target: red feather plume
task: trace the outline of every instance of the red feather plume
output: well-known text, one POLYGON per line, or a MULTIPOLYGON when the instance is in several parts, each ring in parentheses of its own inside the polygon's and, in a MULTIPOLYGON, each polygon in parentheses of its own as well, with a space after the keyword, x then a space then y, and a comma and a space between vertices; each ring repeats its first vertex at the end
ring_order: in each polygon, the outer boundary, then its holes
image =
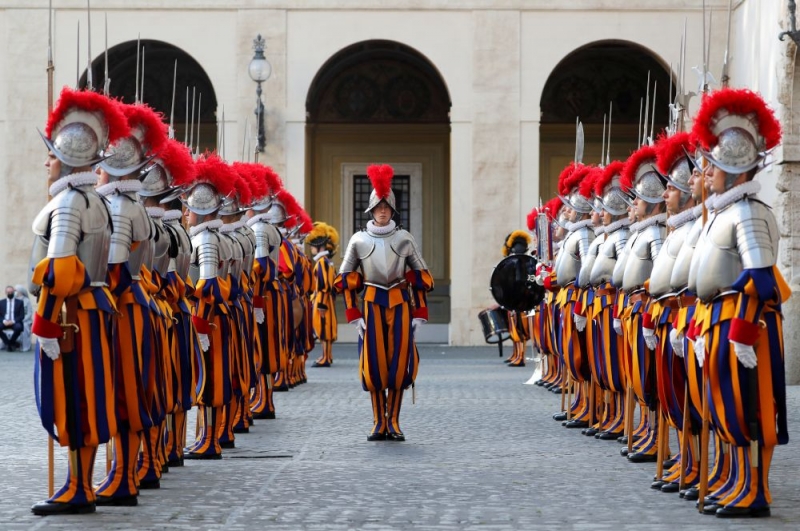
POLYGON ((197 174, 195 182, 206 182, 214 186, 218 193, 225 197, 231 197, 236 191, 234 183, 237 178, 236 174, 231 167, 226 164, 225 161, 215 154, 206 154, 195 162, 197 174))
POLYGON ((624 163, 620 161, 613 161, 603 168, 602 174, 600 174, 594 184, 594 194, 598 196, 602 196, 605 189, 612 181, 615 175, 620 175, 624 167, 624 163))
POLYGON ((386 198, 389 194, 391 190, 391 183, 393 176, 393 168, 387 164, 381 165, 371 165, 367 167, 367 174, 378 197, 382 199, 386 198))
POLYGON ((687 132, 680 132, 670 136, 661 139, 655 144, 658 170, 663 174, 667 174, 676 161, 685 156, 685 151, 690 153, 694 151, 690 139, 691 135, 687 132))
POLYGON ((626 191, 631 189, 638 169, 643 164, 649 162, 655 164, 656 156, 656 150, 651 146, 642 146, 629 157, 625 163, 621 176, 621 187, 626 191))
POLYGON ((768 107, 760 95, 747 89, 738 89, 724 88, 705 95, 700 108, 695 118, 692 132, 704 149, 710 149, 718 142, 718 137, 712 132, 711 128, 714 117, 720 109, 725 109, 732 114, 742 115, 755 114, 760 134, 764 137, 767 151, 777 145, 781 139, 781 126, 774 114, 773 110, 768 107))
POLYGON ((238 197, 238 202, 240 207, 248 206, 252 201, 252 195, 250 189, 249 182, 248 184, 249 175, 246 177, 241 174, 234 171, 235 178, 234 183, 235 192, 238 197))
POLYGON ((561 209, 563 205, 561 198, 557 196, 547 202, 543 207, 544 211, 547 213, 548 217, 551 221, 556 219, 556 217, 561 209))
POLYGON ((571 162, 562 170, 559 176, 558 181, 558 194, 565 196, 569 194, 570 188, 566 187, 566 182, 575 170, 582 165, 577 165, 573 162, 571 162))
POLYGON ((189 149, 182 143, 173 139, 168 139, 159 153, 158 158, 161 164, 171 175, 173 179, 173 186, 184 186, 193 182, 196 177, 196 168, 189 149))
POLYGON ((148 153, 154 154, 159 152, 168 139, 168 130, 167 126, 163 121, 163 115, 145 104, 127 104, 122 106, 123 111, 127 117, 129 126, 133 129, 139 126, 144 130, 144 146, 148 153))
POLYGON ((250 190, 251 198, 256 198, 256 199, 265 197, 269 192, 266 182, 263 178, 263 166, 255 163, 234 163, 235 168, 240 165, 244 165, 248 167, 249 171, 241 172, 240 176, 244 178, 250 190))
POLYGON ((535 227, 536 219, 539 212, 537 208, 533 208, 527 216, 526 221, 527 227, 529 231, 533 231, 535 227))
POLYGON ((304 210, 303 210, 300 216, 300 221, 301 225, 300 232, 304 234, 308 234, 312 231, 314 227, 313 222, 309 214, 304 210))
POLYGON ((281 179, 275 171, 271 167, 267 166, 264 171, 263 175, 270 194, 274 195, 283 189, 283 184, 281 179))
POLYGON ((603 168, 596 166, 591 166, 585 176, 578 182, 578 192, 584 197, 591 200, 593 196, 594 183, 602 176, 603 168))
POLYGON ((299 222, 298 218, 302 209, 302 208, 293 195, 285 189, 282 189, 277 192, 276 197, 284 206, 288 218, 284 225, 288 228, 292 228, 299 222))
POLYGON ((77 91, 65 86, 48 118, 45 129, 45 136, 52 140, 51 136, 54 129, 63 119, 70 109, 77 108, 90 112, 100 111, 104 116, 108 127, 108 143, 113 143, 120 139, 129 135, 130 131, 126 117, 121 109, 121 104, 101 94, 88 91, 77 91))

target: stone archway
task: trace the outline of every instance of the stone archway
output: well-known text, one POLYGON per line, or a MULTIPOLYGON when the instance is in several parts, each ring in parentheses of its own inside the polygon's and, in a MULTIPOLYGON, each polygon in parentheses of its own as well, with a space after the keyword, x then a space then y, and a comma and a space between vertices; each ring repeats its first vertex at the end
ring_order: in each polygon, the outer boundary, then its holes
MULTIPOLYGON (((185 51, 166 42, 154 40, 142 40, 139 44, 145 50, 143 84, 140 77, 140 89, 143 85, 143 101, 165 116, 165 120, 169 121, 172 107, 173 75, 176 59, 177 67, 174 120, 175 137, 179 140, 189 139, 187 132, 187 86, 189 89, 188 104, 188 115, 192 113, 192 88, 196 91, 195 122, 193 145, 197 146, 197 116, 200 116, 200 152, 217 148, 217 97, 210 79, 201 65, 185 51)), ((134 103, 136 93, 136 73, 137 41, 127 41, 108 49, 109 79, 109 94, 127 103, 134 103)), ((105 57, 105 52, 92 61, 92 77, 95 91, 104 87, 105 57)), ((87 72, 84 71, 79 86, 86 88, 87 72)))
POLYGON ((611 139, 611 158, 625 159, 637 146, 640 112, 640 101, 646 97, 648 71, 651 77, 651 85, 657 81, 655 125, 655 134, 667 125, 670 75, 654 54, 637 44, 623 41, 600 41, 583 46, 564 57, 550 74, 545 84, 540 102, 541 113, 540 130, 540 194, 544 201, 554 196, 559 172, 574 158, 576 116, 583 123, 585 134, 584 163, 599 163, 604 115, 608 113, 609 102, 613 102, 611 139))
POLYGON ((341 239, 344 246, 353 232, 365 223, 362 203, 368 198, 370 189, 364 170, 368 163, 385 162, 395 166, 396 181, 393 185, 402 205, 401 221, 419 241, 436 283, 436 291, 429 297, 430 323, 425 332, 432 335, 429 340, 447 342, 450 317, 449 195, 450 187, 450 97, 444 81, 435 66, 419 52, 399 42, 374 40, 356 43, 337 52, 320 68, 309 88, 306 103, 306 203, 313 218, 331 223, 342 231, 341 239))

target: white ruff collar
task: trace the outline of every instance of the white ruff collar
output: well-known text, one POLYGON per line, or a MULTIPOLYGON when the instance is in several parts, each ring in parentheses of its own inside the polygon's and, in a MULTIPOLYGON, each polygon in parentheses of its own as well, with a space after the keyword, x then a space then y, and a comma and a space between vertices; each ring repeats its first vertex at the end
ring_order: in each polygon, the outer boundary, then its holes
POLYGON ((313 258, 315 262, 320 260, 322 258, 329 255, 330 254, 328 250, 323 250, 316 254, 313 258))
POLYGON ((267 215, 268 214, 265 213, 261 214, 257 214, 246 220, 246 225, 250 227, 260 222, 269 223, 267 220, 267 215))
POLYGON ((234 229, 237 230, 241 228, 245 227, 247 219, 241 218, 240 219, 233 223, 234 229))
POLYGON ((190 235, 193 237, 198 234, 206 230, 217 230, 221 228, 223 224, 222 221, 217 219, 205 222, 193 227, 189 228, 190 235))
POLYGON ((96 184, 98 175, 92 172, 80 172, 63 177, 54 182, 49 188, 49 193, 51 196, 55 196, 69 187, 78 187, 96 184))
POLYGON ((635 223, 630 226, 631 233, 637 232, 656 224, 664 224, 667 216, 665 212, 651 217, 639 222, 635 223))
MULTIPOLYGON (((670 217, 667 221, 667 225, 672 229, 678 228, 687 223, 696 219, 700 215, 697 211, 696 207, 693 207, 670 217)), ((702 206, 700 211, 702 211, 702 206)))
POLYGON ((150 218, 157 219, 163 219, 165 215, 165 209, 161 207, 151 206, 150 207, 146 207, 146 211, 150 218))
POLYGON ((569 232, 574 232, 585 227, 590 227, 592 223, 592 219, 588 219, 570 223, 567 228, 569 232))
POLYGON ((229 224, 224 224, 219 228, 219 232, 225 234, 229 234, 235 231, 236 228, 234 223, 227 223, 229 224))
POLYGON ((116 192, 120 193, 133 192, 137 192, 141 190, 143 184, 138 180, 135 179, 131 180, 114 181, 98 187, 97 186, 97 193, 103 196, 108 196, 116 192))
POLYGON ((183 216, 182 210, 174 209, 173 210, 169 210, 164 213, 163 217, 163 221, 171 221, 181 219, 183 216))
POLYGON ((395 230, 396 224, 394 220, 390 220, 390 221, 386 226, 380 227, 375 224, 373 220, 369 220, 367 224, 367 230, 371 233, 377 235, 385 235, 389 234, 395 230))
POLYGON ((737 202, 746 197, 757 194, 761 189, 760 183, 756 181, 748 181, 732 188, 716 196, 713 203, 713 207, 715 211, 720 210, 732 204, 737 202))
POLYGON ((607 234, 611 234, 620 229, 625 228, 631 225, 630 220, 626 217, 611 223, 605 227, 605 231, 607 234))
POLYGON ((606 233, 606 227, 602 226, 598 227, 597 226, 594 230, 595 236, 599 236, 606 233))

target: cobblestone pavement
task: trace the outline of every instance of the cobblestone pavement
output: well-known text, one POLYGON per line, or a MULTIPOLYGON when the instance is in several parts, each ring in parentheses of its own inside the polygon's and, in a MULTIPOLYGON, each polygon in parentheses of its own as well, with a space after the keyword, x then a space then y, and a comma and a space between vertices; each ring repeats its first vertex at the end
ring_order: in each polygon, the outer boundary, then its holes
MULTIPOLYGON (((401 419, 408 441, 369 443, 364 439, 372 423, 368 395, 361 391, 356 372, 356 358, 351 345, 340 345, 334 350, 335 364, 329 369, 308 368, 309 384, 276 396, 279 419, 258 422, 221 461, 188 463, 164 476, 161 490, 142 492, 138 508, 100 508, 92 515, 39 518, 30 513, 29 506, 46 497, 47 473, 46 440, 33 404, 31 353, 0 353, 0 529, 76 528, 87 529, 262 529, 276 530, 413 529, 557 529, 626 530, 691 528, 696 529, 797 529, 800 518, 800 454, 796 440, 777 450, 771 475, 774 499, 772 519, 729 521, 699 515, 690 502, 649 489, 655 465, 629 463, 619 456, 617 443, 593 440, 565 429, 551 419, 561 400, 538 387, 522 385, 532 370, 505 367, 493 348, 423 347, 415 406, 407 394, 401 419)), ((800 387, 790 389, 790 430, 799 424, 800 387)), ((56 484, 61 485, 65 469, 64 453, 57 449, 56 484)))

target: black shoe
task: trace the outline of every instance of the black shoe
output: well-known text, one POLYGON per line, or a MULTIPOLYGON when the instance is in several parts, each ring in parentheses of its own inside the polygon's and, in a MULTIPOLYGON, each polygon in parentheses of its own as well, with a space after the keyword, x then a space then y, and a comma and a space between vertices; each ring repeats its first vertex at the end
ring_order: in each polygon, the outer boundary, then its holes
POLYGON ((522 363, 514 364, 510 363, 506 366, 511 367, 515 367, 519 368, 520 367, 524 367, 526 366, 524 362, 522 363))
POLYGON ((664 461, 663 466, 666 470, 666 468, 670 468, 677 464, 679 462, 675 459, 668 459, 664 461))
POLYGON ((566 428, 573 429, 580 428, 584 428, 588 426, 588 421, 582 420, 577 420, 573 419, 573 420, 568 421, 565 425, 566 428))
POLYGON ((312 364, 312 367, 330 367, 330 364, 326 362, 321 363, 316 361, 312 364))
POLYGON ((106 496, 98 495, 96 501, 97 506, 138 506, 138 495, 132 495, 116 497, 112 496, 106 496))
POLYGON ((16 348, 12 345, 6 345, 6 348, 8 352, 13 352, 15 349, 16 348))
POLYGON ((722 508, 722 507, 716 504, 707 504, 703 506, 702 514, 707 515, 715 515, 718 509, 722 508))
POLYGON ((168 463, 167 463, 169 467, 183 467, 184 465, 183 458, 179 458, 177 459, 173 459, 168 461, 168 463))
POLYGON ((535 382, 534 381, 534 385, 541 387, 543 387, 545 384, 545 382, 541 379, 535 382))
POLYGON ((620 448, 620 455, 624 457, 627 456, 629 451, 628 450, 627 446, 620 448))
POLYGON ((226 441, 224 442, 220 442, 220 447, 223 449, 231 449, 235 448, 235 441, 226 441))
POLYGON ((638 463, 657 462, 657 454, 648 454, 640 452, 633 452, 635 453, 627 454, 627 459, 631 462, 638 463))
POLYGON ((504 360, 503 359, 503 363, 507 364, 510 363, 511 359, 509 358, 504 360))
POLYGON ((595 437, 601 440, 616 440, 621 436, 619 432, 602 432, 598 434, 595 437))
POLYGON ((567 420, 567 415, 564 411, 559 413, 553 414, 552 418, 556 421, 563 421, 567 420))
POLYGON ((184 460, 218 460, 222 459, 222 454, 203 454, 188 452, 184 453, 184 460))
POLYGON ((669 483, 665 483, 661 488, 661 491, 667 493, 672 493, 679 492, 680 488, 680 487, 679 483, 675 482, 667 482, 669 483))
POLYGON ((593 437, 597 435, 599 431, 598 429, 594 428, 588 428, 584 431, 581 432, 588 437, 593 437))
POLYGON ((763 507, 724 507, 724 506, 717 509, 715 513, 717 517, 721 518, 764 517, 769 517, 771 513, 769 506, 763 507))
POLYGON ((386 433, 379 432, 377 433, 370 433, 367 437, 367 441, 371 442, 376 441, 384 441, 388 438, 387 437, 386 433))
POLYGON ((288 392, 290 387, 289 385, 283 384, 285 385, 273 387, 273 391, 276 392, 288 392))
POLYGON ((661 490, 665 483, 662 481, 659 480, 657 481, 652 482, 650 488, 656 490, 661 490))
POLYGON ((559 395, 562 393, 561 388, 562 387, 557 385, 552 387, 551 386, 550 391, 553 393, 559 395))
POLYGON ((234 427, 233 429, 233 433, 236 434, 240 434, 249 433, 249 427, 234 427))
POLYGON ((41 516, 68 514, 79 514, 94 513, 96 510, 96 503, 80 504, 74 504, 46 501, 40 502, 31 507, 31 511, 35 514, 41 516))
POLYGON ((399 433, 387 433, 386 436, 386 440, 391 441, 401 442, 406 440, 404 435, 405 434, 397 432, 399 433))
POLYGON ((275 412, 268 411, 264 411, 264 412, 258 414, 254 414, 252 418, 260 420, 269 419, 275 419, 275 412))
POLYGON ((160 479, 152 479, 150 480, 140 480, 139 489, 141 490, 145 490, 160 489, 160 479))
POLYGON ((699 499, 699 489, 695 486, 688 488, 684 491, 683 498, 688 501, 695 501, 699 499))
POLYGON ((620 435, 617 439, 617 443, 618 442, 622 444, 627 444, 628 440, 628 437, 623 434, 624 435, 620 435))

